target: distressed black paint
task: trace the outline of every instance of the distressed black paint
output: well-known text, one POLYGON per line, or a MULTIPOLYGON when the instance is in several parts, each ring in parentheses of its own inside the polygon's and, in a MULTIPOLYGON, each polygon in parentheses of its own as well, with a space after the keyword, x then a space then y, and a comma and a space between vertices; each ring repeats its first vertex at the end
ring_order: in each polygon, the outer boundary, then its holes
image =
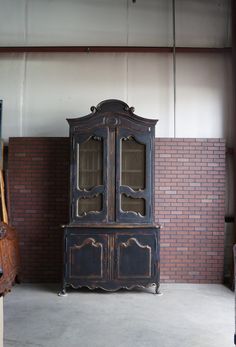
POLYGON ((65 293, 66 287, 71 286, 75 288, 86 286, 92 289, 99 287, 108 290, 116 290, 123 287, 131 289, 136 286, 148 286, 155 284, 158 290, 159 284, 159 228, 153 224, 154 201, 153 196, 154 187, 153 166, 154 159, 153 146, 156 120, 142 118, 134 114, 134 109, 123 102, 118 100, 106 100, 91 109, 92 113, 82 118, 69 119, 71 144, 71 183, 70 194, 71 204, 70 223, 64 228, 64 265, 62 293, 65 293), (103 184, 89 190, 81 189, 77 186, 78 178, 78 158, 77 151, 78 145, 92 137, 100 137, 103 142, 103 184), (123 138, 133 138, 140 143, 146 146, 144 163, 145 181, 144 187, 134 190, 130 187, 121 185, 121 142, 123 138), (77 202, 79 198, 91 198, 97 194, 102 194, 102 211, 89 211, 83 215, 77 215, 77 202), (129 211, 121 211, 121 194, 145 201, 145 215, 129 211))

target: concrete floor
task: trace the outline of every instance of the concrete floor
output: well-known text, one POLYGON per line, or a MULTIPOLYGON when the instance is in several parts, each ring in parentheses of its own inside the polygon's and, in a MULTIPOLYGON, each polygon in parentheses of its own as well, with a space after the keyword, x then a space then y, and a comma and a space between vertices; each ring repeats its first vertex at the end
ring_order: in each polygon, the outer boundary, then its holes
POLYGON ((234 296, 231 291, 220 285, 205 285, 165 284, 161 286, 162 296, 155 296, 153 288, 140 290, 128 291, 123 290, 113 293, 98 291, 81 290, 77 291, 71 290, 67 297, 57 297, 57 285, 31 285, 21 284, 13 288, 12 293, 4 297, 4 317, 5 321, 4 332, 4 347, 124 347, 228 347, 233 346, 234 323, 234 296))

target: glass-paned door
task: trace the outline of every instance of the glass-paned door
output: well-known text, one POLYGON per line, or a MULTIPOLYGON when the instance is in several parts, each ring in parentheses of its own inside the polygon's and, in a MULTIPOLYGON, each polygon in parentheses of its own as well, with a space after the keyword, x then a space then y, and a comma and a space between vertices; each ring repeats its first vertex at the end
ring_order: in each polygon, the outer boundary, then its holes
POLYGON ((151 186, 151 174, 150 170, 151 152, 151 140, 149 134, 144 134, 140 132, 132 132, 129 130, 122 128, 118 130, 116 144, 117 170, 116 174, 117 180, 116 179, 117 184, 116 191, 118 203, 117 202, 116 215, 117 221, 122 222, 150 222, 151 208, 150 198, 151 186))
POLYGON ((73 138, 74 154, 74 158, 72 159, 75 163, 72 173, 72 220, 83 222, 94 220, 92 221, 106 221, 107 215, 107 199, 106 195, 107 169, 107 130, 105 129, 97 129, 90 133, 86 134, 78 134, 73 138))

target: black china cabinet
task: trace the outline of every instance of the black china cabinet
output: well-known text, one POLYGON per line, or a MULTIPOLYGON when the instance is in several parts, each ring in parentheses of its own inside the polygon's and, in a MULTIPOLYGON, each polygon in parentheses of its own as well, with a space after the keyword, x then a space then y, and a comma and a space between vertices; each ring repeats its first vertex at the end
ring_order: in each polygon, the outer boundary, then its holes
POLYGON ((100 288, 111 291, 121 288, 131 289, 136 286, 145 287, 155 285, 158 293, 159 283, 159 227, 154 222, 154 141, 156 120, 142 118, 134 114, 134 109, 123 102, 118 100, 106 100, 91 108, 91 114, 83 117, 68 120, 70 128, 71 163, 70 168, 70 223, 64 227, 64 244, 63 281, 61 295, 65 295, 67 287, 79 288, 85 286, 91 289, 100 288))

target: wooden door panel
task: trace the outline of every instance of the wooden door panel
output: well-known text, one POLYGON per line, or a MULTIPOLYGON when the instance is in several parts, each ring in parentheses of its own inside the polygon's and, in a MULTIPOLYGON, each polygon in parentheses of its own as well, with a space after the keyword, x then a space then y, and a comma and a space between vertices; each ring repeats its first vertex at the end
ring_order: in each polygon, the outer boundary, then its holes
POLYGON ((116 270, 115 272, 118 280, 146 279, 150 279, 153 275, 153 268, 155 249, 154 240, 153 236, 147 235, 140 235, 117 235, 116 240, 116 270))
POLYGON ((68 254, 69 258, 68 267, 68 274, 69 278, 76 279, 99 280, 104 280, 107 276, 107 235, 71 235, 70 243, 68 246, 68 254))

